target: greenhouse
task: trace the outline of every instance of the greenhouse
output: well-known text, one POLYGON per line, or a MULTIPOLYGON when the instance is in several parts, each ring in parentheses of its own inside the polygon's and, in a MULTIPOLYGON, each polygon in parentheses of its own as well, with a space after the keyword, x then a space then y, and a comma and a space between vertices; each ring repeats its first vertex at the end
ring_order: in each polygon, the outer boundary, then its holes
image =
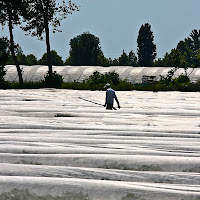
MULTIPOLYGON (((53 66, 53 71, 55 71, 59 74, 63 76, 64 82, 79 82, 81 83, 88 79, 88 77, 96 71, 102 73, 111 72, 115 71, 119 75, 120 79, 125 80, 125 79, 132 84, 134 84, 155 81, 159 81, 160 76, 165 76, 174 67, 142 67, 120 66, 103 67, 97 66, 53 66)), ((48 70, 48 66, 35 65, 33 66, 21 66, 24 81, 29 82, 35 82, 43 80, 48 70)), ((12 65, 5 66, 6 72, 5 80, 12 82, 18 82, 18 77, 17 73, 16 66, 12 65)), ((200 68, 187 68, 187 74, 192 82, 197 82, 200 78, 200 68)), ((174 77, 176 77, 182 74, 185 74, 185 70, 182 68, 176 70, 174 77)))

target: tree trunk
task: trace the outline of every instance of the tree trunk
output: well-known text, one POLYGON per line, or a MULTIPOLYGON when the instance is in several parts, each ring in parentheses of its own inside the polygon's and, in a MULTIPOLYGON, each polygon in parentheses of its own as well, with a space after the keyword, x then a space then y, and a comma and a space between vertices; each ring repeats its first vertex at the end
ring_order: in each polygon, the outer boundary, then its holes
POLYGON ((13 60, 16 66, 18 74, 19 80, 20 85, 24 85, 23 84, 22 69, 21 71, 19 63, 15 54, 15 50, 14 52, 15 48, 14 45, 13 32, 13 28, 11 19, 9 16, 9 25, 10 41, 10 48, 13 60))
POLYGON ((47 59, 49 70, 49 74, 52 74, 52 65, 51 60, 50 47, 49 32, 49 28, 47 23, 47 28, 45 28, 46 32, 46 40, 47 54, 47 59))
POLYGON ((51 60, 50 47, 49 31, 48 20, 48 9, 49 1, 47 0, 46 9, 45 11, 46 15, 44 19, 45 26, 46 40, 47 55, 47 59, 49 70, 49 75, 52 75, 52 64, 51 60))

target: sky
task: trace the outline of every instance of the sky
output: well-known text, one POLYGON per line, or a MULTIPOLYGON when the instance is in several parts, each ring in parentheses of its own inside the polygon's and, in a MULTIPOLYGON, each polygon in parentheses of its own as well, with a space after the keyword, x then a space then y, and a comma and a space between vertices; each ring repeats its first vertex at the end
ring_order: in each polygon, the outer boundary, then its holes
MULTIPOLYGON (((149 23, 154 36, 154 41, 157 47, 157 58, 161 58, 168 52, 175 48, 179 41, 184 39, 189 36, 193 29, 200 30, 200 14, 199 10, 200 6, 200 0, 71 0, 81 7, 79 12, 75 12, 66 19, 62 21, 61 26, 62 33, 50 33, 51 50, 56 50, 59 55, 65 60, 69 55, 70 46, 69 43, 71 39, 85 32, 89 32, 100 39, 100 45, 105 57, 117 58, 122 54, 123 50, 128 54, 132 49, 137 55, 137 39, 139 30, 142 24, 149 23)), ((37 39, 37 37, 25 36, 25 32, 18 27, 15 27, 14 32, 14 39, 22 48, 25 55, 34 54, 39 60, 46 51, 46 47, 45 42, 37 39)), ((7 26, 0 30, 0 37, 9 35, 7 26)))

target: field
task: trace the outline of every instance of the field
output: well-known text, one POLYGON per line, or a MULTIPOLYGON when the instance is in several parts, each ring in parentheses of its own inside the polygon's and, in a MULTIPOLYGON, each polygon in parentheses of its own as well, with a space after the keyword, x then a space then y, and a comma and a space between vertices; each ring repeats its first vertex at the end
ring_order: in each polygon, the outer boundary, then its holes
POLYGON ((105 100, 105 91, 86 91, 70 90, 41 89, 37 90, 0 90, 0 200, 19 200, 23 199, 32 200, 133 200, 200 200, 200 93, 162 92, 120 91, 116 92, 121 105, 121 109, 113 110, 107 110, 102 106, 80 99, 79 97, 102 104, 105 100))

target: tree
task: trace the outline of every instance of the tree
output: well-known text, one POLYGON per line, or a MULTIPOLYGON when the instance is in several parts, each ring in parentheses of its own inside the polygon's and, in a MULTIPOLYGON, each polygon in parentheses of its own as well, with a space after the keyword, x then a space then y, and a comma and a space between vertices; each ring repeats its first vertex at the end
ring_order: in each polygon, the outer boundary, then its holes
MULTIPOLYGON (((52 65, 61 66, 63 65, 63 62, 62 57, 59 56, 55 50, 52 50, 50 53, 51 57, 51 61, 52 65)), ((48 63, 47 54, 46 52, 38 62, 38 64, 45 65, 49 64, 48 63)))
POLYGON ((145 25, 142 25, 139 31, 138 37, 137 40, 138 46, 137 50, 138 58, 138 62, 139 66, 153 66, 153 62, 157 54, 156 53, 156 46, 154 43, 154 36, 152 31, 151 30, 151 24, 150 26, 147 22, 145 25))
POLYGON ((26 9, 26 4, 24 0, 1 0, 0 3, 0 22, 3 26, 7 23, 9 28, 10 38, 10 49, 14 63, 15 63, 17 70, 20 84, 23 84, 22 71, 21 71, 19 63, 15 54, 15 49, 16 47, 14 43, 13 29, 15 24, 16 25, 21 24, 21 16, 24 15, 25 15, 26 9))
POLYGON ((171 62, 172 64, 171 65, 175 67, 180 67, 181 65, 181 55, 180 51, 176 49, 172 49, 171 54, 170 52, 171 56, 171 62))
POLYGON ((118 74, 114 71, 110 72, 106 72, 105 75, 105 79, 107 83, 110 83, 115 85, 119 84, 120 79, 119 78, 119 74, 118 74))
POLYGON ((4 67, 9 56, 9 43, 7 39, 5 38, 0 38, 0 88, 3 88, 4 82, 4 77, 6 73, 6 72, 4 68, 4 67))
MULTIPOLYGON (((20 65, 26 65, 28 64, 27 60, 27 56, 24 54, 22 48, 18 45, 20 44, 15 44, 15 51, 14 51, 19 64, 20 65)), ((9 54, 9 57, 6 64, 12 65, 16 63, 14 61, 12 55, 9 54)))
POLYGON ((101 72, 95 71, 92 76, 91 74, 87 80, 88 83, 92 85, 97 85, 103 83, 105 83, 105 78, 104 74, 99 73, 101 72))
POLYGON ((70 52, 69 65, 80 66, 94 66, 102 64, 101 62, 102 56, 103 58, 103 53, 101 50, 99 38, 93 35, 88 32, 84 32, 84 33, 75 37, 70 40, 70 47, 71 45, 70 52))
POLYGON ((195 29, 193 30, 192 31, 189 38, 187 39, 190 41, 191 45, 193 51, 199 50, 200 48, 200 30, 198 31, 195 29))
POLYGON ((155 60, 154 66, 171 66, 179 68, 179 67, 187 69, 187 67, 200 67, 200 29, 198 32, 195 28, 188 37, 178 43, 176 48, 172 49, 170 53, 166 53, 163 59, 158 59, 156 62, 155 60))
POLYGON ((128 55, 126 54, 124 50, 123 51, 122 55, 118 58, 114 58, 113 61, 110 57, 108 61, 109 62, 109 66, 138 66, 137 63, 137 57, 136 57, 134 52, 131 50, 128 55))
POLYGON ((28 12, 29 13, 25 18, 26 22, 26 26, 22 28, 24 29, 22 30, 28 31, 32 36, 36 36, 40 39, 43 40, 43 33, 45 33, 46 44, 47 54, 47 58, 49 70, 49 74, 51 77, 52 71, 52 66, 50 50, 50 36, 49 25, 53 25, 53 32, 57 31, 61 31, 57 29, 61 24, 60 25, 61 20, 65 19, 69 14, 72 14, 72 11, 77 11, 79 10, 77 6, 69 0, 67 5, 64 0, 62 4, 58 3, 56 3, 56 0, 37 0, 33 1, 29 1, 28 12))
MULTIPOLYGON (((183 68, 187 69, 187 68, 189 65, 186 58, 187 58, 187 54, 186 52, 182 55, 180 50, 178 49, 172 49, 170 53, 171 54, 166 53, 162 61, 164 67, 165 66, 166 66, 178 68, 183 68)), ((160 61, 161 63, 161 60, 160 61)))
POLYGON ((119 58, 114 58, 112 62, 112 66, 119 66, 119 58))
POLYGON ((132 66, 137 66, 137 58, 134 52, 132 51, 134 50, 131 50, 128 56, 129 58, 129 64, 132 66))
POLYGON ((112 65, 112 59, 111 58, 107 58, 103 56, 102 57, 98 65, 106 67, 108 67, 112 65))
POLYGON ((163 66, 174 66, 179 68, 180 67, 187 69, 187 67, 195 67, 199 66, 199 60, 200 42, 200 31, 194 30, 193 30, 188 38, 186 38, 178 43, 176 48, 171 50, 170 54, 167 53, 163 59, 162 62, 163 62, 163 66))
POLYGON ((188 66, 199 66, 199 64, 196 54, 197 56, 199 49, 200 51, 200 29, 198 32, 195 28, 191 33, 188 38, 187 37, 184 41, 180 41, 177 46, 177 48, 180 52, 183 57, 184 54, 188 66))
POLYGON ((37 58, 32 54, 30 54, 26 56, 26 61, 27 65, 31 65, 29 66, 33 65, 37 65, 37 58))
POLYGON ((26 55, 22 52, 20 53, 18 53, 17 56, 18 61, 20 65, 27 65, 26 55))
POLYGON ((164 66, 163 59, 159 58, 156 60, 155 59, 154 66, 159 67, 164 66))
POLYGON ((128 66, 129 64, 129 58, 127 54, 126 54, 124 50, 123 51, 122 55, 119 57, 119 65, 122 66, 128 66))
POLYGON ((177 46, 176 49, 180 51, 180 53, 183 57, 184 54, 186 60, 188 64, 188 66, 195 65, 194 52, 192 49, 191 43, 191 39, 190 41, 187 39, 184 40, 186 41, 180 41, 177 46))

